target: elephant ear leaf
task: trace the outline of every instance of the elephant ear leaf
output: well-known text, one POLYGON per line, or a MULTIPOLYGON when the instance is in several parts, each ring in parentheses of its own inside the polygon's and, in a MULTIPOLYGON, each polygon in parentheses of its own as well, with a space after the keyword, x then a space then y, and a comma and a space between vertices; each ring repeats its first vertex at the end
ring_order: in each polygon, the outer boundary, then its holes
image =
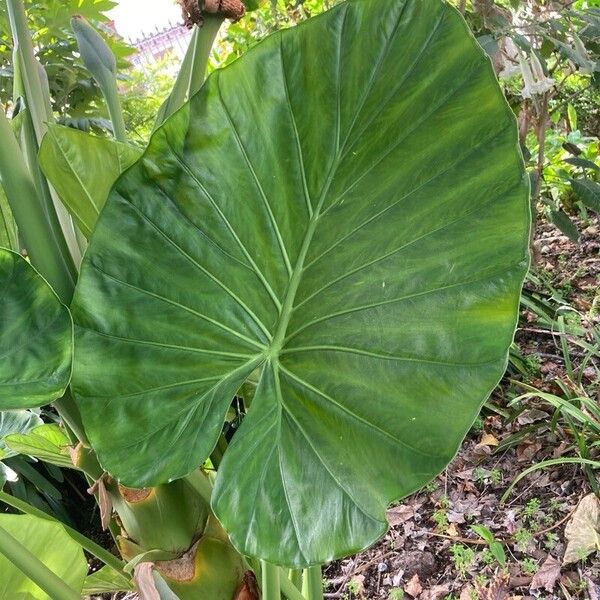
POLYGON ((15 252, 0 248, 0 410, 38 407, 53 401, 63 394, 70 380, 72 353, 72 323, 69 311, 60 301, 49 285, 25 259, 15 252))
POLYGON ((142 152, 139 148, 107 138, 100 137, 60 125, 51 125, 41 144, 39 158, 41 168, 58 193, 84 235, 89 238, 93 230, 99 213, 105 202, 111 187, 119 176, 138 159, 142 152))
POLYGON ((249 378, 259 381, 251 405, 220 466, 212 502, 215 512, 241 553, 297 568, 361 550, 386 532, 386 505, 422 487, 449 462, 485 400, 503 373, 515 328, 521 287, 528 264, 529 188, 519 150, 515 121, 497 83, 489 61, 456 10, 438 0, 351 0, 304 24, 268 38, 230 66, 213 74, 195 97, 156 132, 144 157, 118 181, 109 197, 84 261, 73 307, 77 327, 74 387, 89 435, 104 467, 127 485, 141 487, 183 476, 204 461, 217 443, 232 397, 249 378))

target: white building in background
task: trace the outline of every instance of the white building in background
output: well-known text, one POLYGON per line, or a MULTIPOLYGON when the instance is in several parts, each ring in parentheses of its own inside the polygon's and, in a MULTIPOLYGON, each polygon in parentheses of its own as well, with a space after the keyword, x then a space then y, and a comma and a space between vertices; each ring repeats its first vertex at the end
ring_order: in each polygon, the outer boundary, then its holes
POLYGON ((129 59, 135 67, 143 68, 154 63, 170 56, 180 59, 182 59, 185 53, 189 43, 191 35, 191 31, 182 24, 174 24, 170 21, 168 25, 161 29, 157 27, 155 32, 145 33, 141 36, 137 38, 127 40, 129 44, 137 49, 137 53, 129 59))

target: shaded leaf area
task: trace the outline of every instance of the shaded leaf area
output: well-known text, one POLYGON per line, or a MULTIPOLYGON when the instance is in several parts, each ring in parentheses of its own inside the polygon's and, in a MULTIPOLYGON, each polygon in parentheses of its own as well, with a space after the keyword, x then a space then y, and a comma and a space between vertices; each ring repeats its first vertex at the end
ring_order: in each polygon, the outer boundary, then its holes
POLYGON ((101 215, 84 262, 73 308, 77 329, 74 387, 89 435, 104 467, 128 485, 140 487, 183 476, 206 459, 218 439, 231 398, 255 370, 260 380, 249 412, 220 466, 213 505, 217 515, 241 552, 291 566, 320 563, 365 547, 386 532, 386 505, 427 483, 450 460, 481 405, 502 374, 514 330, 521 284, 527 266, 528 188, 517 146, 516 126, 487 59, 454 9, 439 2, 354 0, 289 31, 272 36, 230 67, 214 73, 196 97, 155 134, 143 158, 116 183, 101 215))
POLYGON ((37 407, 51 402, 62 395, 70 380, 72 352, 72 324, 69 312, 43 278, 18 254, 4 249, 0 249, 0 353, 0 410, 37 407))
POLYGON ((88 238, 93 230, 99 213, 104 205, 110 189, 120 175, 139 158, 142 152, 139 148, 109 139, 92 135, 67 127, 54 125, 50 126, 40 148, 39 159, 42 170, 59 195, 84 235, 88 238))

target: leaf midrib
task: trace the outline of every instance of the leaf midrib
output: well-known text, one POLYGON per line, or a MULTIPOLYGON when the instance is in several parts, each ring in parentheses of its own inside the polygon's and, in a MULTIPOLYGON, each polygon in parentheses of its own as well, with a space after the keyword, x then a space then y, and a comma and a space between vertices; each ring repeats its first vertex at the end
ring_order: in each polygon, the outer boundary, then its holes
MULTIPOLYGON (((348 13, 348 4, 346 4, 337 44, 337 64, 336 68, 337 108, 335 139, 336 150, 329 171, 313 213, 310 218, 307 230, 304 237, 297 261, 292 272, 282 305, 280 317, 277 323, 274 335, 268 350, 267 354, 274 364, 279 363, 279 355, 283 347, 288 326, 290 322, 299 285, 301 280, 308 251, 316 230, 324 203, 343 155, 343 152, 352 132, 351 128, 340 146, 341 124, 341 92, 340 88, 341 76, 341 56, 345 25, 348 13)), ((289 97, 286 93, 286 99, 291 114, 295 115, 289 97)), ((384 48, 383 54, 386 54, 392 35, 384 48)), ((368 96, 370 85, 365 91, 364 97, 368 96)), ((362 107, 362 103, 357 108, 358 113, 362 107)), ((285 70, 282 62, 282 69, 285 78, 285 70)))
MULTIPOLYGON (((404 3, 399 12, 396 22, 389 35, 378 58, 349 126, 347 133, 341 143, 341 57, 345 26, 348 13, 348 4, 345 5, 344 14, 338 38, 336 78, 337 96, 336 102, 337 108, 335 139, 336 151, 334 157, 314 211, 310 216, 309 224, 295 265, 291 275, 273 337, 266 351, 266 356, 275 363, 279 363, 279 356, 285 343, 287 329, 291 318, 298 289, 304 269, 307 255, 318 224, 321 212, 337 171, 344 158, 347 146, 351 139, 357 119, 373 87, 374 82, 388 53, 392 41, 402 20, 406 3, 404 3)), ((442 10, 435 27, 423 45, 421 51, 402 79, 403 82, 413 72, 430 40, 437 32, 438 27, 447 11, 442 10)), ((295 126, 295 119, 286 84, 286 100, 295 126)), ((284 82, 286 77, 285 68, 283 64, 283 53, 280 46, 280 52, 284 82)), ((357 137, 363 134, 362 129, 357 137)), ((308 205, 311 197, 307 197, 308 205)))

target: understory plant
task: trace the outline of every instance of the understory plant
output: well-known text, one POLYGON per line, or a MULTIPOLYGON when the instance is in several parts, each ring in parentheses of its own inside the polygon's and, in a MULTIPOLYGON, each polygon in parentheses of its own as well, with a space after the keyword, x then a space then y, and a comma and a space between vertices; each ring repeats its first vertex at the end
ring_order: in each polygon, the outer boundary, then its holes
POLYGON ((21 0, 8 0, 24 109, 11 120, 0 113, 0 177, 10 208, 4 221, 9 249, 1 250, 0 409, 29 412, 52 403, 61 423, 34 427, 5 438, 10 451, 83 472, 123 560, 116 558, 68 527, 62 531, 77 544, 61 545, 59 564, 79 564, 83 547, 107 565, 88 579, 84 570, 56 568, 56 557, 39 554, 31 539, 37 523, 50 531, 57 524, 22 501, 3 493, 0 500, 29 515, 0 517, 0 573, 10 572, 11 590, 38 598, 75 598, 83 593, 132 589, 132 577, 142 597, 233 599, 322 599, 321 564, 369 547, 387 531, 386 506, 422 487, 447 465, 504 370, 515 327, 521 287, 528 266, 529 184, 520 153, 516 123, 487 58, 456 9, 441 1, 349 0, 293 29, 276 33, 203 82, 210 47, 225 17, 239 19, 245 10, 240 2, 182 2, 193 33, 190 47, 146 149, 131 146, 120 110, 115 79, 116 65, 101 37, 79 16, 73 24, 82 57, 107 101, 116 139, 96 137, 54 124, 42 72, 36 62, 21 0))

